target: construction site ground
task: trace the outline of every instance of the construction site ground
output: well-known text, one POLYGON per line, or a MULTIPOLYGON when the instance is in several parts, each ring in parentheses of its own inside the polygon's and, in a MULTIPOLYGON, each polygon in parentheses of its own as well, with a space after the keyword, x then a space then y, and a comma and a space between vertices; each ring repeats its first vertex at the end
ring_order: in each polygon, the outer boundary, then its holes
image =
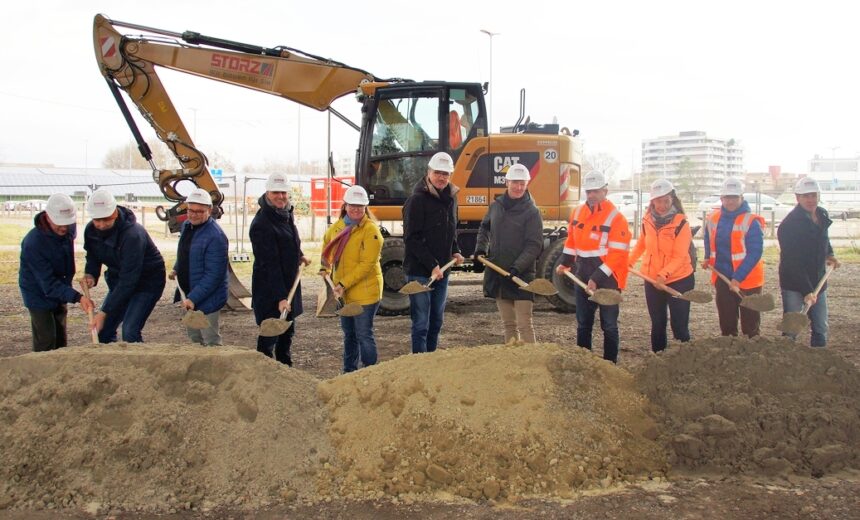
MULTIPOLYGON (((542 494, 504 497, 492 488, 479 498, 443 493, 396 498, 390 492, 373 491, 367 479, 360 478, 348 494, 342 491, 320 501, 295 499, 295 491, 285 492, 284 500, 267 503, 204 504, 152 497, 153 508, 139 507, 126 511, 120 502, 89 503, 86 508, 76 501, 70 509, 52 497, 16 503, 12 483, 0 489, 0 517, 13 519, 86 518, 92 514, 127 519, 149 517, 157 513, 160 518, 404 518, 614 518, 806 518, 849 519, 860 518, 860 475, 856 447, 850 448, 840 463, 830 461, 810 474, 763 463, 758 458, 792 460, 791 456, 769 458, 767 453, 756 451, 756 462, 715 458, 707 463, 696 462, 696 454, 685 460, 679 455, 689 448, 676 446, 674 458, 670 456, 665 479, 656 462, 628 461, 629 467, 644 467, 646 477, 625 482, 621 477, 613 480, 610 471, 607 483, 585 479, 586 485, 574 490, 541 498, 542 494)), ((337 319, 313 317, 317 293, 322 285, 318 277, 308 274, 303 281, 304 307, 309 310, 296 321, 296 335, 293 347, 294 369, 322 381, 320 395, 329 402, 328 412, 335 425, 350 422, 337 407, 350 402, 341 379, 342 334, 337 319)), ((637 389, 657 402, 663 389, 657 381, 642 381, 642 373, 673 375, 670 369, 660 365, 675 359, 685 363, 713 363, 714 356, 657 359, 650 351, 650 325, 640 280, 631 279, 622 307, 620 322, 621 334, 620 371, 607 371, 607 385, 617 378, 626 386, 638 376, 637 389)), ((441 342, 441 350, 499 344, 503 342, 502 328, 494 301, 481 296, 480 275, 455 273, 452 277, 441 342)), ((844 374, 840 384, 857 380, 860 355, 857 339, 860 264, 846 264, 832 276, 828 296, 831 329, 826 364, 827 375, 844 374), (833 367, 835 358, 846 365, 833 367)), ((377 317, 375 327, 380 363, 392 362, 391 369, 369 371, 363 385, 375 380, 395 382, 398 367, 417 371, 445 360, 445 351, 411 360, 409 341, 410 317, 377 317)), ((1 285, 0 290, 0 319, 4 325, 0 340, 0 366, 14 361, 5 359, 31 352, 29 318, 16 285, 1 285)), ((727 358, 741 358, 732 370, 744 371, 744 356, 750 352, 749 345, 732 346, 717 339, 719 331, 714 303, 693 305, 691 329, 696 344, 684 347, 671 340, 669 352, 697 348, 714 353, 725 348, 727 358)), ((179 320, 183 313, 172 304, 172 289, 167 289, 143 331, 147 343, 176 347, 189 344, 179 320)), ((782 365, 806 360, 804 351, 782 359, 774 348, 780 346, 776 326, 781 320, 780 310, 763 314, 762 335, 774 339, 752 355, 749 366, 774 368, 769 377, 800 377, 804 367, 794 367, 795 373, 782 365)), ((555 343, 563 349, 575 349, 575 316, 558 312, 539 297, 533 314, 540 343, 555 343)), ((860 404, 835 403, 840 413, 815 400, 820 390, 811 375, 809 398, 821 420, 834 425, 844 420, 845 429, 825 440, 845 443, 859 438, 860 404)), ((222 333, 225 344, 249 350, 254 349, 257 329, 251 312, 223 312, 222 333)), ((90 337, 83 314, 75 307, 69 311, 69 345, 88 345, 90 337)), ((764 404, 754 400, 734 405, 717 419, 702 422, 705 428, 721 429, 725 417, 764 404)), ((577 388, 571 383, 566 399, 605 399, 593 388, 577 388)), ((676 427, 674 442, 700 427, 668 422, 659 425, 664 430, 676 427)), ((775 265, 768 265, 766 291, 778 296, 775 265)), ((269 442, 289 445, 315 443, 319 439, 286 439, 275 436, 269 442)), ((340 432, 340 442, 364 442, 345 427, 340 432)), ((278 395, 272 391, 265 399, 291 401, 290 386, 278 395)), ((271 376, 282 368, 266 360, 261 378, 271 376)), ((483 457, 481 450, 496 450, 479 442, 468 457, 483 457)), ((707 289, 706 274, 698 271, 698 289, 707 289)), ((93 297, 100 301, 106 292, 101 283, 93 291, 93 297)), ((562 357, 550 349, 548 359, 580 359, 579 355, 562 357)), ((595 343, 597 356, 602 352, 602 337, 597 329, 595 343)), ((466 395, 458 406, 479 408, 466 395)), ((16 391, 6 382, 0 397, 16 391)), ((305 390, 318 383, 300 378, 305 390)), ((373 423, 360 430, 373 437, 373 423)), ((74 373, 62 380, 73 386, 74 373)), ((860 389, 854 388, 845 398, 856 396, 860 389)), ((712 393, 726 392, 718 383, 712 393)), ((595 360, 595 370, 608 370, 595 360)), ((479 348, 471 359, 481 360, 479 348)), ((466 456, 458 463, 469 466, 466 456)), ((498 439, 499 449, 504 448, 504 440, 498 439)), ((731 394, 733 398, 744 399, 741 394, 731 394)), ((31 406, 41 406, 29 397, 31 406)), ((775 396, 784 390, 771 389, 775 396)), ((241 363, 257 363, 255 358, 241 363)), ((452 480, 444 475, 438 481, 452 480)), ((83 349, 89 356, 94 349, 83 349)), ((676 383, 666 380, 667 388, 676 383)), ((654 405, 643 405, 646 412, 654 405)), ((341 476, 348 483, 348 472, 341 476)), ((790 412, 802 415, 803 409, 790 412)), ((251 477, 239 474, 236 479, 251 477)), ((2 450, 16 449, 5 445, 2 450)), ((61 419, 64 413, 54 412, 61 419)))

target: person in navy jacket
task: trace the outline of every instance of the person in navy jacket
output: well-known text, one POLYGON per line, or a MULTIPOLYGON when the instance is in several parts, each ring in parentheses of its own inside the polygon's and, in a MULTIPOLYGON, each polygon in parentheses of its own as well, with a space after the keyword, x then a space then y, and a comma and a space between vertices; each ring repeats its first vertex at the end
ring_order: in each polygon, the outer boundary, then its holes
POLYGON ((94 192, 87 203, 87 210, 92 220, 86 227, 84 233, 84 248, 86 252, 85 281, 90 288, 98 283, 103 265, 107 267, 105 278, 109 290, 91 325, 97 329, 100 343, 117 342, 117 329, 122 322, 122 338, 126 343, 143 342, 142 330, 156 303, 160 299, 166 283, 166 272, 163 258, 151 238, 130 209, 117 205, 113 196, 108 190, 100 189, 94 192))
POLYGON ((28 232, 22 242, 20 255, 19 284, 24 303, 30 314, 34 352, 53 350, 67 345, 66 320, 68 303, 79 303, 84 312, 93 310, 93 302, 71 287, 75 273, 74 242, 76 235, 76 210, 72 199, 64 194, 53 194, 48 200, 46 210, 38 213, 34 219, 34 228, 28 232))
MULTIPOLYGON (((197 187, 186 198, 188 219, 182 225, 177 254, 176 262, 168 277, 176 280, 186 295, 181 304, 185 309, 202 311, 210 325, 203 329, 188 328, 187 332, 192 341, 207 346, 220 346, 222 342, 220 331, 220 310, 227 301, 228 289, 228 239, 215 220, 211 218, 212 208, 212 199, 209 193, 197 187)), ((177 289, 174 302, 180 301, 180 295, 177 289)))

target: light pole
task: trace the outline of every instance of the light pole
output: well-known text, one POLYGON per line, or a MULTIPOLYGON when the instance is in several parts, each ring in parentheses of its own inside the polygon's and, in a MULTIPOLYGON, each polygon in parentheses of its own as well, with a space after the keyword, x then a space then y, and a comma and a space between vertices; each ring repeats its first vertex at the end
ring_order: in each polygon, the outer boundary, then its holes
POLYGON ((489 36, 489 83, 490 87, 488 89, 489 99, 489 103, 487 119, 489 132, 492 133, 493 128, 492 125, 492 117, 493 107, 492 103, 493 97, 493 93, 492 89, 494 88, 492 71, 493 63, 493 37, 502 33, 492 32, 485 29, 480 29, 481 32, 489 36))

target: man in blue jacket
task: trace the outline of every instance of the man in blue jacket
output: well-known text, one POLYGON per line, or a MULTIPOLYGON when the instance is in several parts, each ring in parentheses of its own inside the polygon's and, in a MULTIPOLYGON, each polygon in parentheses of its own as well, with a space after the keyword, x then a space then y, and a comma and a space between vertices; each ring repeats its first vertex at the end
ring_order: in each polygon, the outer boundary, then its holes
POLYGON ((37 352, 57 349, 67 345, 66 321, 68 303, 79 303, 86 313, 93 309, 93 302, 71 287, 75 273, 74 242, 76 235, 76 208, 71 198, 64 194, 53 194, 48 200, 46 209, 35 216, 33 229, 28 232, 22 242, 20 258, 19 285, 25 306, 30 314, 33 339, 33 350, 37 352))
POLYGON ((92 324, 96 328, 101 343, 117 342, 117 329, 122 322, 122 339, 128 343, 143 342, 142 330, 156 303, 161 297, 166 281, 166 272, 163 258, 145 229, 137 222, 133 211, 118 205, 112 194, 108 190, 100 189, 94 192, 87 203, 87 210, 92 220, 84 230, 84 248, 86 252, 85 281, 90 288, 97 284, 103 265, 107 267, 105 277, 109 291, 96 315, 92 324))
MULTIPOLYGON (((179 241, 176 262, 168 277, 177 280, 186 296, 181 303, 186 310, 198 310, 206 316, 209 326, 203 329, 188 328, 187 332, 192 341, 207 346, 220 346, 222 342, 220 331, 220 310, 227 301, 228 287, 227 267, 228 263, 228 239, 215 220, 211 218, 212 202, 210 194, 202 189, 196 188, 186 198, 188 220, 183 224, 179 241)), ((181 300, 177 289, 174 302, 181 300)))
POLYGON ((817 295, 813 294, 814 290, 820 279, 824 276, 827 264, 837 268, 840 264, 834 254, 829 238, 828 230, 832 222, 826 210, 819 206, 820 187, 814 179, 806 177, 799 180, 795 187, 797 205, 785 218, 780 225, 777 232, 780 249, 779 280, 782 296, 784 312, 800 312, 804 304, 809 308, 808 315, 811 325, 811 347, 825 347, 827 342, 828 326, 826 283, 817 295))

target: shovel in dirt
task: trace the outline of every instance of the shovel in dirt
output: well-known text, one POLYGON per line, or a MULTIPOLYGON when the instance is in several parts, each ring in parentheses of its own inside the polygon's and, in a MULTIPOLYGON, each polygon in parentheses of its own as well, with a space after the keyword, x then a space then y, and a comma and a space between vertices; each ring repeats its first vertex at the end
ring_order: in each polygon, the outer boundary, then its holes
MULTIPOLYGON (((542 278, 537 278, 528 283, 516 276, 510 278, 522 290, 528 291, 539 295, 550 296, 558 294, 558 291, 550 281, 542 278)), ((485 265, 505 277, 510 277, 510 273, 480 255, 477 259, 485 265)))
POLYGON ((593 291, 589 289, 587 284, 582 281, 570 272, 570 270, 565 270, 564 274, 578 285, 589 295, 589 299, 600 305, 615 305, 620 304, 622 300, 622 296, 619 291, 612 289, 605 289, 599 288, 593 291))
MULTIPOLYGON (((181 320, 182 324, 191 329, 203 329, 208 327, 209 323, 202 311, 196 310, 188 310, 181 320)), ((177 279, 177 288, 180 294, 181 301, 185 301, 186 295, 179 284, 178 277, 177 279)))
MULTIPOLYGON (((708 303, 712 301, 712 296, 709 292, 696 290, 695 289, 682 293, 666 285, 664 290, 674 297, 696 303, 708 303)), ((656 287, 656 281, 643 273, 630 267, 629 272, 637 276, 650 283, 656 287)))
MULTIPOLYGON (((810 307, 805 301, 800 312, 789 312, 784 314, 782 323, 776 328, 783 332, 794 335, 799 334, 808 326, 809 320, 807 313, 810 307)), ((817 296, 826 281, 834 269, 833 265, 828 265, 823 276, 816 286, 813 292, 813 296, 817 296)))
POLYGON ((743 295, 738 288, 736 291, 732 286, 731 281, 723 274, 711 267, 718 277, 726 283, 741 299, 740 305, 758 312, 765 312, 773 310, 775 307, 775 301, 772 294, 761 294, 743 295))
MULTIPOLYGON (((89 289, 85 281, 82 277, 79 282, 84 296, 92 301, 89 294, 89 289)), ((91 334, 92 343, 95 345, 99 343, 98 337, 98 333, 95 326, 92 326, 90 330, 91 334)), ((93 323, 93 310, 91 309, 88 311, 89 323, 93 323)))
MULTIPOLYGON (((401 294, 408 295, 421 293, 431 291, 430 287, 435 280, 431 278, 426 285, 420 283, 414 280, 407 283, 398 291, 401 294)), ((457 261, 453 259, 440 268, 443 274, 448 269, 457 261)))
POLYGON ((331 295, 337 303, 337 308, 335 311, 335 315, 343 317, 351 317, 359 315, 363 312, 363 307, 359 304, 354 302, 347 304, 345 304, 342 298, 338 298, 334 296, 334 284, 331 278, 327 273, 324 277, 327 284, 331 290, 331 295))
MULTIPOLYGON (((279 318, 268 318, 262 321, 258 335, 264 337, 272 337, 279 336, 287 331, 292 326, 292 321, 287 321, 286 318, 288 311, 284 309, 279 318)), ((287 297, 287 301, 291 304, 301 278, 302 267, 300 265, 293 283, 287 297)))

